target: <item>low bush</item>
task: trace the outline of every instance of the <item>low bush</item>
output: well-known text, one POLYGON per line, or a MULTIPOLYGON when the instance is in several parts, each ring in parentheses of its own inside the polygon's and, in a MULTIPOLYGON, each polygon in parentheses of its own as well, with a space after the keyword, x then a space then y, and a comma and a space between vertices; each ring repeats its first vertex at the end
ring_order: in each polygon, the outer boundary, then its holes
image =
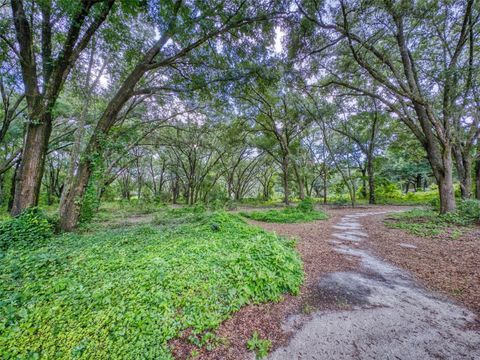
MULTIPOLYGON (((173 226, 143 226, 97 232, 92 234, 65 234, 53 238, 42 247, 22 247, 12 244, 0 262, 0 299, 0 359, 26 358, 141 359, 172 359, 167 343, 188 330, 200 339, 209 338, 206 334, 246 304, 280 300, 284 293, 297 294, 303 278, 301 261, 291 242, 278 236, 247 224, 238 216, 222 212, 206 213, 198 209, 199 221, 173 226)), ((185 209, 175 209, 174 214, 187 213, 185 209)), ((204 341, 198 346, 207 346, 213 341, 204 341)))
POLYGON ((0 250, 5 250, 13 244, 21 245, 38 244, 42 243, 43 241, 52 237, 53 233, 54 225, 51 220, 49 220, 43 212, 37 208, 31 208, 26 210, 16 217, 2 222, 0 224, 0 250))
POLYGON ((305 213, 312 212, 314 211, 314 208, 315 204, 313 199, 308 197, 298 203, 297 208, 298 210, 305 213))
POLYGON ((475 222, 479 223, 480 221, 480 200, 471 199, 461 200, 458 206, 458 212, 462 219, 464 219, 467 221, 475 222))

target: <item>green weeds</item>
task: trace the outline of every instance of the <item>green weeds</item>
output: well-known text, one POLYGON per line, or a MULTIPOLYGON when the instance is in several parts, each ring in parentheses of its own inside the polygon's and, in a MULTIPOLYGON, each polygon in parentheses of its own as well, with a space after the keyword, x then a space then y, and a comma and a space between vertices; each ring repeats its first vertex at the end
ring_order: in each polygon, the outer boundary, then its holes
POLYGON ((258 359, 263 359, 267 356, 272 344, 270 340, 262 339, 260 337, 257 331, 254 331, 251 338, 247 343, 247 348, 250 350, 255 352, 257 360, 258 359))

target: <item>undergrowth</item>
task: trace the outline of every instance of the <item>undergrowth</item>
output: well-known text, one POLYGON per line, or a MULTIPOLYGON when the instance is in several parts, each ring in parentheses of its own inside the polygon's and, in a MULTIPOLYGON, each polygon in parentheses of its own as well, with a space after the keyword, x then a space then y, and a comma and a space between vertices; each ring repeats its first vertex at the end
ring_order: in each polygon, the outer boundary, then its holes
POLYGON ((328 216, 323 212, 314 210, 314 205, 313 201, 309 199, 305 199, 299 203, 297 207, 289 207, 282 209, 269 210, 265 211, 241 212, 240 214, 245 217, 255 220, 260 221, 274 223, 296 223, 307 222, 317 220, 325 220, 328 216))
POLYGON ((1 252, 6 250, 11 246, 28 246, 32 244, 37 244, 49 239, 53 236, 54 225, 51 220, 42 211, 37 208, 29 208, 17 216, 4 221, 0 222, 0 259, 1 257, 1 252))
POLYGON ((445 214, 439 215, 437 210, 431 209, 415 209, 408 211, 391 215, 386 221, 386 225, 392 228, 397 228, 405 230, 414 235, 425 237, 433 237, 441 235, 448 235, 452 238, 458 237, 465 231, 469 229, 470 225, 480 222, 480 202, 476 200, 464 200, 458 203, 456 211, 445 214))
MULTIPOLYGON (((292 242, 247 224, 237 216, 221 212, 199 213, 183 224, 175 224, 176 220, 167 226, 148 225, 84 234, 67 234, 55 237, 47 242, 18 246, 14 242, 4 253, 0 263, 0 358, 74 358, 93 359, 110 358, 172 359, 167 343, 188 329, 201 338, 245 304, 280 300, 284 293, 298 293, 303 277, 301 262, 292 242)), ((184 217, 188 210, 171 210, 170 219, 184 217)))

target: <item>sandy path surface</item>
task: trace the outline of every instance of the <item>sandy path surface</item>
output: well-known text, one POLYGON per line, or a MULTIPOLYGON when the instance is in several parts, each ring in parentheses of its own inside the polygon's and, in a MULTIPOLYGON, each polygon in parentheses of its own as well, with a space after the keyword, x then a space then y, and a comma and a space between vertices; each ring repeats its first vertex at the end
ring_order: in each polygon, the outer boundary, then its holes
MULTIPOLYGON (((422 287, 406 272, 372 255, 364 245, 369 236, 361 224, 361 218, 375 216, 386 212, 366 210, 345 214, 333 224, 328 224, 332 227, 329 243, 334 252, 343 256, 347 259, 357 259, 360 265, 352 270, 331 272, 317 279, 315 288, 316 296, 324 302, 348 305, 348 310, 328 310, 322 309, 315 311, 309 319, 296 329, 288 344, 278 348, 268 358, 273 360, 286 359, 469 359, 480 359, 480 332, 467 328, 475 319, 475 315, 465 308, 422 287)), ((291 315, 286 324, 296 324, 296 315, 291 315)))

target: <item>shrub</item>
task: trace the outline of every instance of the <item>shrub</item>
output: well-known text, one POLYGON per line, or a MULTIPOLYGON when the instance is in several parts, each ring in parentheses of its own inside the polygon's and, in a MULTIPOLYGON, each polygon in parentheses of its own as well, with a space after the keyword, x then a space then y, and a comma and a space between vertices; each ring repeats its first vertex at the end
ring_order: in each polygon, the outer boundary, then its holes
POLYGON ((314 211, 314 206, 315 204, 312 198, 308 197, 304 199, 298 204, 297 209, 302 212, 306 213, 314 211))
POLYGON ((0 224, 0 249, 5 250, 13 243, 19 243, 30 244, 37 243, 50 238, 53 234, 53 225, 45 215, 44 213, 37 208, 31 208, 26 210, 16 217, 1 223, 0 224))
POLYGON ((234 200, 228 200, 225 205, 225 209, 230 211, 237 210, 238 206, 238 203, 234 200))
POLYGON ((467 199, 461 201, 458 207, 458 211, 460 215, 464 218, 469 220, 473 222, 480 222, 480 202, 479 200, 471 199, 467 199))
POLYGON ((344 206, 348 204, 349 204, 350 200, 347 198, 342 196, 336 199, 332 202, 333 205, 338 206, 344 206))
POLYGON ((208 204, 208 208, 213 211, 220 210, 224 209, 224 208, 226 201, 222 199, 218 199, 218 198, 212 201, 208 204))
POLYGON ((439 197, 434 197, 428 202, 432 209, 438 211, 440 208, 440 201, 439 197))
POLYGON ((188 206, 177 208, 167 209, 156 214, 153 223, 159 225, 171 225, 188 223, 197 222, 205 218, 207 214, 205 206, 201 204, 198 204, 194 206, 188 206))

